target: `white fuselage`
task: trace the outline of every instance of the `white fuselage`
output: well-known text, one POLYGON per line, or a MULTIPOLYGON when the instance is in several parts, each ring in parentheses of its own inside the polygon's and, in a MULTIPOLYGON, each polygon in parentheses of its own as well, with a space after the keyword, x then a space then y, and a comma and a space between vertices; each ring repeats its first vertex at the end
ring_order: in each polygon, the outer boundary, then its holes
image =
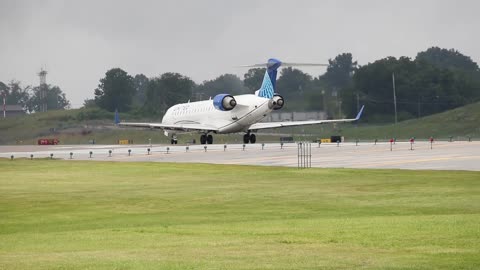
POLYGON ((269 105, 270 99, 261 97, 251 94, 234 96, 237 103, 236 107, 229 111, 222 111, 215 108, 212 100, 185 103, 174 105, 168 109, 163 118, 162 123, 167 124, 202 124, 207 126, 215 127, 219 131, 216 133, 232 133, 244 131, 248 131, 249 127, 253 124, 258 122, 269 114, 272 110, 269 105))

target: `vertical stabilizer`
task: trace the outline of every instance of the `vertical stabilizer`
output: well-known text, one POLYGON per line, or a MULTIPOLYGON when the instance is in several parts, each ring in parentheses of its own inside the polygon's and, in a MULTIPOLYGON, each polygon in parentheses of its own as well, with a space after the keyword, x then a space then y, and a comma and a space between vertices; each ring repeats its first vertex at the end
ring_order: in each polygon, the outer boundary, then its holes
POLYGON ((272 58, 268 60, 267 67, 263 81, 261 86, 258 92, 258 96, 271 99, 276 91, 276 87, 277 69, 281 66, 282 62, 276 59, 272 58))
POLYGON ((120 122, 119 113, 118 115, 118 111, 116 108, 115 112, 114 119, 115 124, 118 125, 120 122))

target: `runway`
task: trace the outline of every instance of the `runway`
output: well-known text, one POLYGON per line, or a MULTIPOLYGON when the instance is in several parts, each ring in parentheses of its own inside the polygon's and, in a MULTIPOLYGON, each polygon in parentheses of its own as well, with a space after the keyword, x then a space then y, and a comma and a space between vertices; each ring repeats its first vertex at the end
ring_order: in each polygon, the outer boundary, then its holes
MULTIPOLYGON (((256 165, 298 167, 297 143, 286 143, 282 146, 278 143, 272 143, 264 144, 258 143, 253 145, 231 144, 225 145, 221 144, 205 145, 190 145, 82 145, 34 146, 0 146, 0 158, 33 158, 50 158, 70 160, 111 161, 122 162, 169 162, 256 165)), ((398 142, 390 147, 390 143, 357 143, 323 144, 311 143, 311 167, 326 168, 366 168, 426 170, 463 170, 480 171, 480 142, 453 142, 441 141, 433 142, 432 149, 429 141, 418 141, 413 144, 413 151, 409 142, 398 142)))

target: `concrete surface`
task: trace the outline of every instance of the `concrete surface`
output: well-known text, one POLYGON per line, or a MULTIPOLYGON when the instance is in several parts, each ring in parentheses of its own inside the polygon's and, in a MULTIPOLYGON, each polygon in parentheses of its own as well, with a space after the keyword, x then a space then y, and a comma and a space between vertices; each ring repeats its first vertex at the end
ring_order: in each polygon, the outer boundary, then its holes
MULTIPOLYGON (((280 143, 265 144, 262 151, 262 144, 245 145, 245 151, 242 144, 220 145, 222 144, 207 145, 207 150, 204 149, 204 145, 190 145, 187 152, 185 145, 69 145, 47 146, 0 146, 0 158, 28 158, 33 154, 34 158, 49 158, 51 153, 56 158, 70 160, 70 153, 73 153, 72 160, 113 161, 124 162, 183 162, 252 165, 281 166, 297 167, 298 160, 296 143, 285 143, 282 150, 280 143), (150 155, 147 154, 147 148, 151 149, 150 155), (113 151, 110 158, 109 150, 113 151), (131 150, 130 157, 127 151, 131 150), (93 154, 90 159, 90 150, 93 154)), ((311 161, 312 167, 331 168, 385 168, 436 170, 465 170, 480 171, 480 142, 452 142, 438 141, 433 143, 433 150, 429 142, 423 141, 413 143, 413 151, 409 142, 398 142, 390 148, 390 143, 359 143, 358 146, 354 143, 328 144, 311 143, 312 156, 311 161)))

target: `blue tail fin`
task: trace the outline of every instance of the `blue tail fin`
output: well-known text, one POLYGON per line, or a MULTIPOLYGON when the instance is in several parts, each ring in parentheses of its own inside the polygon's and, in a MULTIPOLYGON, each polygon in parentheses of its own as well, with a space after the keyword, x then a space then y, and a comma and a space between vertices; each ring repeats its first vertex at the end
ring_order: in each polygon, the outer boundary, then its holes
POLYGON ((116 108, 115 113, 114 120, 115 124, 119 125, 118 124, 120 123, 119 113, 118 115, 118 111, 116 108))
POLYGON ((271 99, 276 91, 276 85, 277 69, 281 66, 282 62, 276 59, 272 58, 268 60, 267 67, 263 81, 261 86, 258 92, 258 96, 271 99))

